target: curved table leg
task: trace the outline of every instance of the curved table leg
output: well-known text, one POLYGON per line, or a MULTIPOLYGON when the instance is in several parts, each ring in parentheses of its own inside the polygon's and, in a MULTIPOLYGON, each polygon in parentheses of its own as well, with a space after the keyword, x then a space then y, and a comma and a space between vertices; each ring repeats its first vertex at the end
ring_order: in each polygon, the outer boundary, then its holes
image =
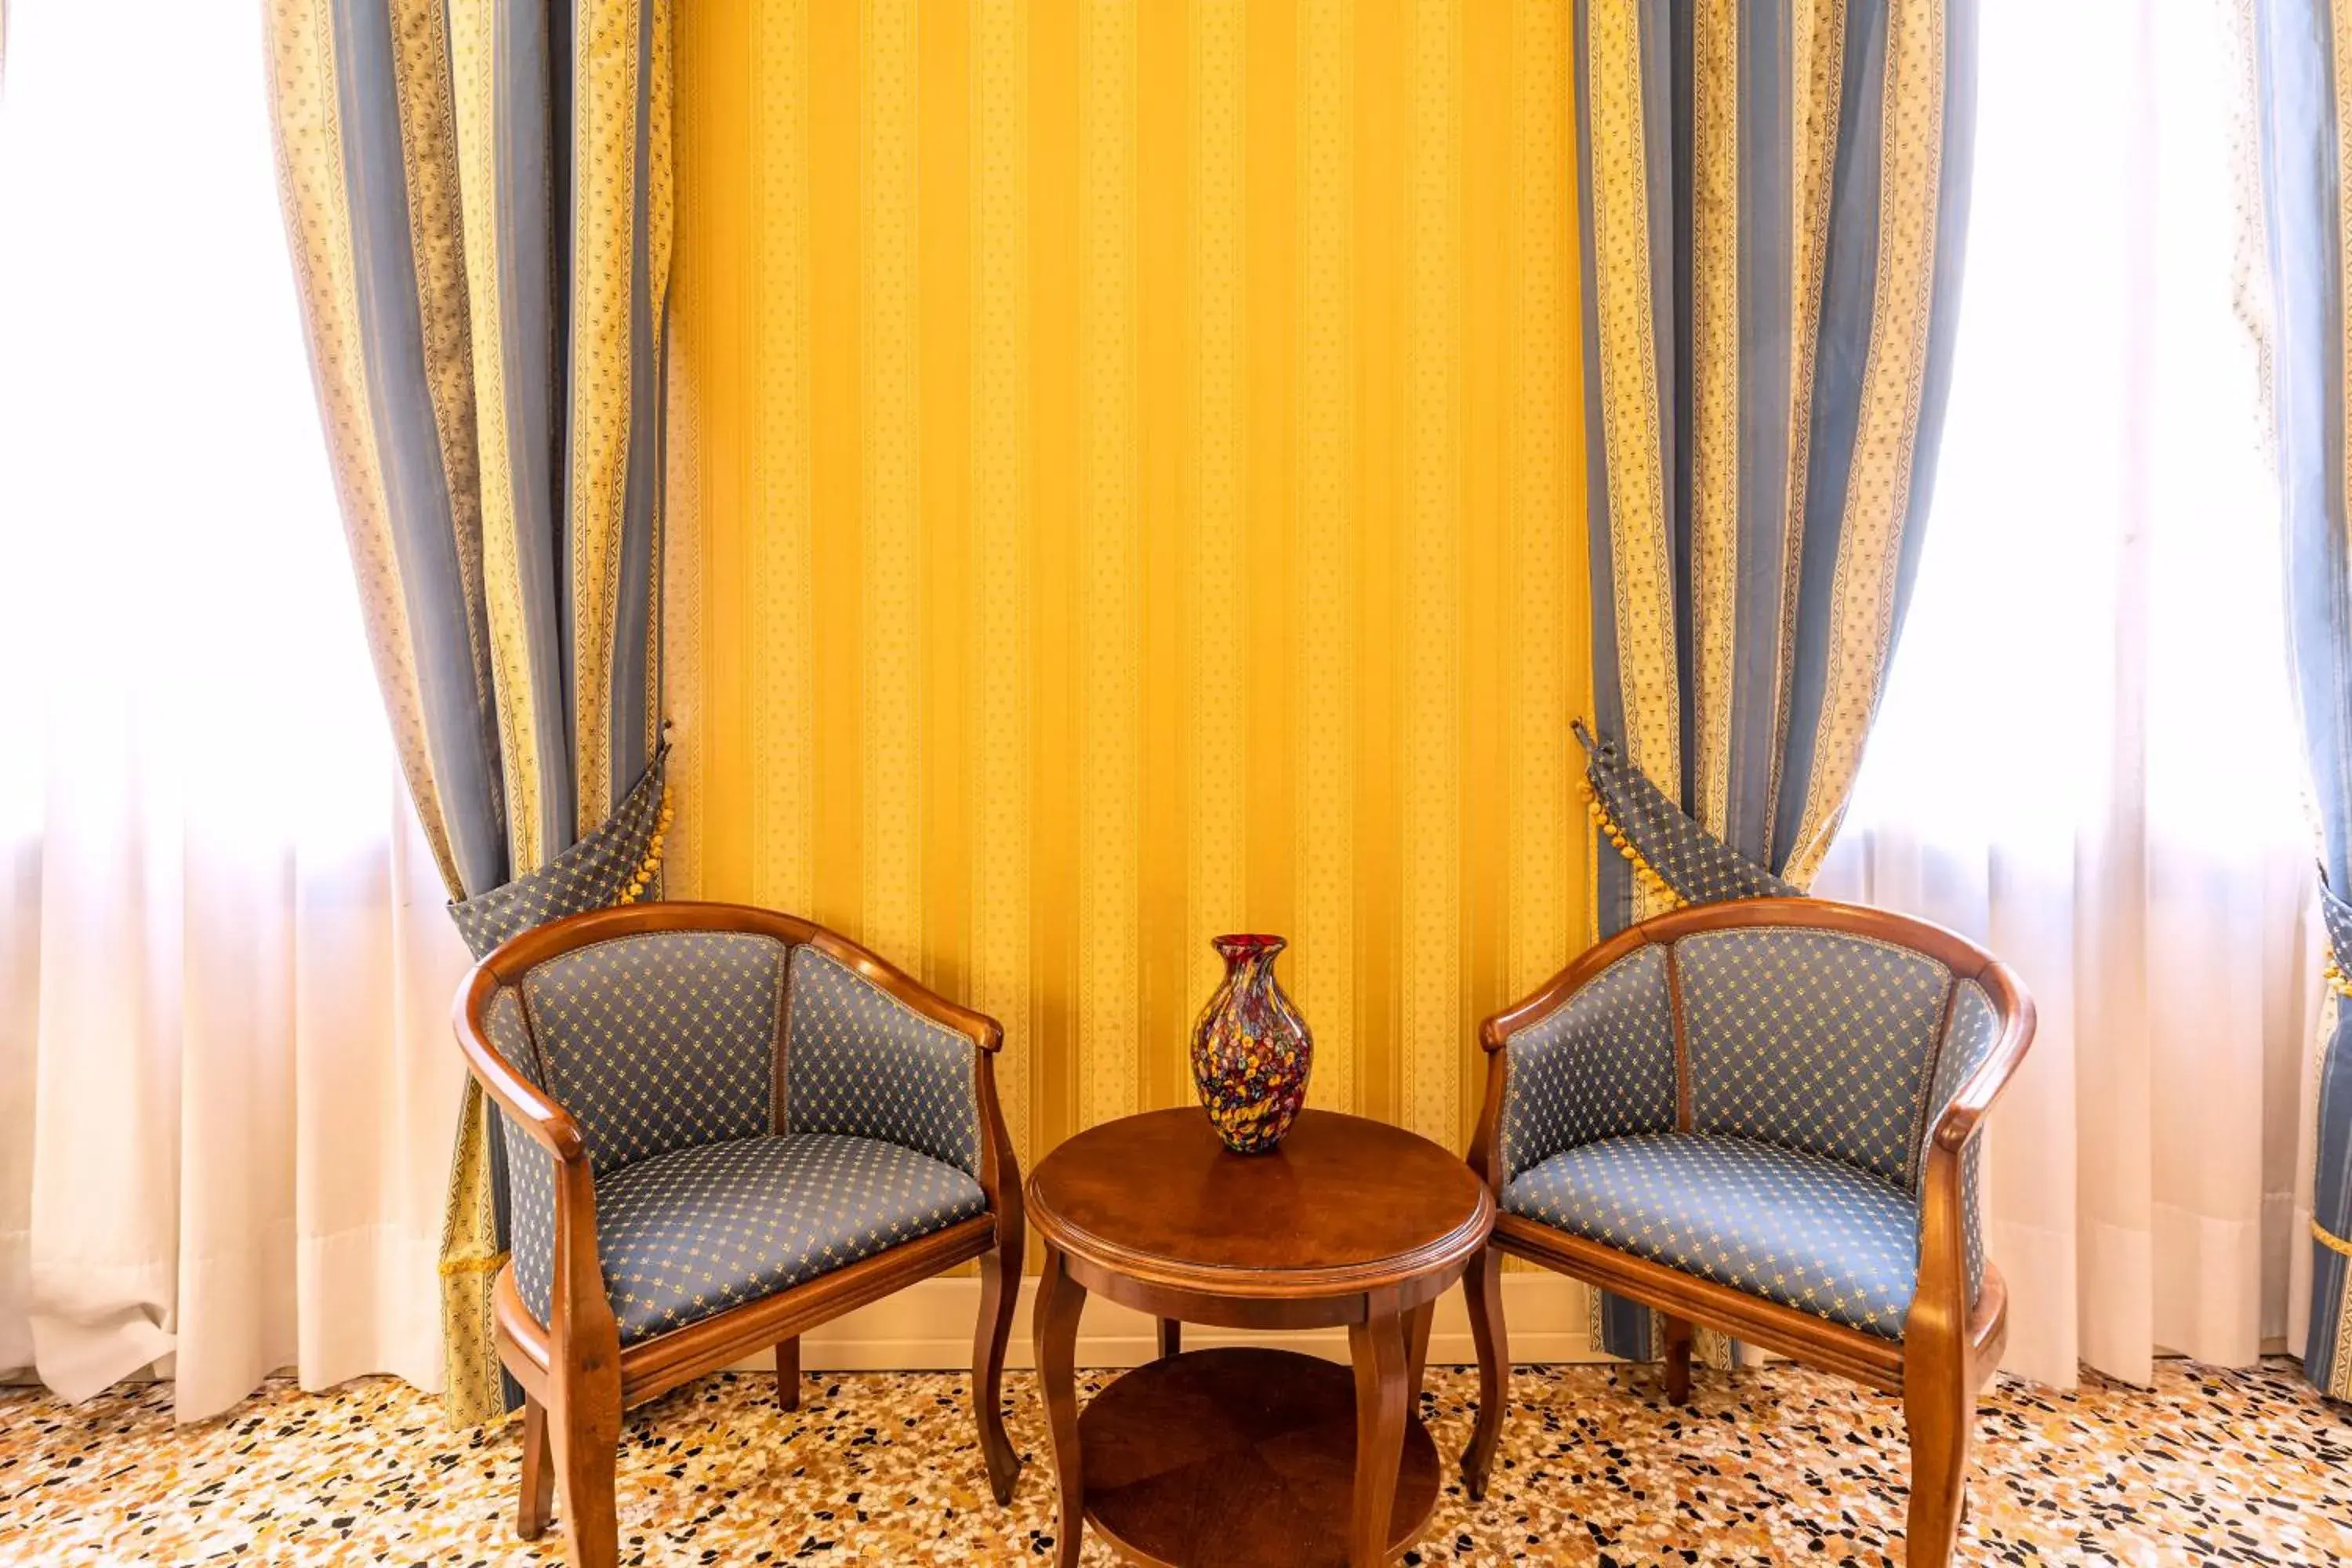
POLYGON ((1473 1500, 1483 1500, 1491 1468, 1499 1442, 1506 1409, 1510 1366, 1507 1331, 1501 1310, 1499 1284, 1501 1252, 1490 1245, 1470 1264, 1463 1281, 1480 1373, 1479 1409, 1473 1438, 1462 1459, 1462 1474, 1466 1490, 1473 1500))
POLYGON ((1058 1503, 1055 1541, 1057 1568, 1077 1568, 1084 1526, 1084 1488, 1074 1362, 1076 1339, 1087 1290, 1069 1276, 1062 1252, 1049 1245, 1045 1249, 1033 1320, 1035 1362, 1047 1412, 1058 1503))
POLYGON ((1381 1314, 1377 1311, 1368 1321, 1349 1326, 1350 1347, 1355 1376, 1357 1434, 1349 1554, 1349 1568, 1381 1568, 1389 1562, 1388 1539, 1399 1479, 1408 1414, 1410 1360, 1404 1318, 1392 1310, 1381 1314))
POLYGON ((1428 1350, 1433 1321, 1435 1303, 1433 1299, 1413 1310, 1405 1318, 1409 1413, 1418 1414, 1420 1398, 1424 1385, 1428 1350))

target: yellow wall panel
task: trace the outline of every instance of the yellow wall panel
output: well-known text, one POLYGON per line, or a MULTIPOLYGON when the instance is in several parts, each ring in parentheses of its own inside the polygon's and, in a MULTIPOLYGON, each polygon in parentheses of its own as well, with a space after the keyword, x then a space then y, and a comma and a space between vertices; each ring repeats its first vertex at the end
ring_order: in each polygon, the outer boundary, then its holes
POLYGON ((808 0, 755 0, 752 51, 761 89, 753 94, 751 276, 755 281, 748 301, 751 345, 749 521, 740 554, 750 563, 750 645, 741 651, 750 684, 752 772, 750 780, 752 898, 773 908, 806 909, 813 896, 811 838, 814 782, 811 732, 805 721, 814 696, 808 313, 808 0))
POLYGON ((1296 810, 1301 943, 1297 999, 1315 1019, 1326 1053, 1309 1087, 1312 1104, 1338 1110, 1356 1110, 1356 811, 1358 544, 1356 507, 1356 362, 1353 350, 1354 29, 1348 0, 1301 0, 1298 58, 1299 258, 1298 697, 1301 755, 1296 810))
POLYGON ((1566 723, 1586 700, 1580 381, 1566 0, 711 0, 682 10, 666 631, 680 800, 671 890, 784 904, 843 929, 1006 1024, 1003 1098, 1026 1159, 1090 1121, 1189 1096, 1185 1035, 1220 971, 1206 939, 1223 930, 1272 929, 1294 939, 1282 972, 1319 1040, 1313 1101, 1397 1120, 1458 1145, 1479 1102, 1475 1020, 1559 966, 1589 939, 1588 851, 1566 723))
POLYGON ((1404 318, 1402 395, 1400 573, 1398 626, 1404 655, 1398 671, 1403 940, 1400 968, 1401 1121, 1425 1135, 1448 1139, 1461 1121, 1460 1040, 1464 962, 1462 789, 1466 733, 1463 721, 1464 558, 1473 545, 1463 495, 1464 352, 1461 40, 1459 0, 1412 0, 1408 24, 1403 221, 1404 318))
POLYGON ((1577 346, 1571 106, 1561 86, 1570 79, 1569 17, 1558 0, 1517 0, 1512 16, 1508 295, 1510 316, 1505 484, 1507 501, 1505 681, 1507 793, 1498 803, 1511 828, 1505 987, 1515 995, 1529 993, 1560 965, 1555 931, 1581 929, 1591 914, 1580 871, 1587 837, 1583 824, 1547 806, 1573 795, 1578 764, 1572 737, 1559 726, 1507 723, 1509 715, 1589 709, 1589 606, 1577 588, 1586 578, 1582 491, 1581 361, 1577 346))
POLYGON ((1077 1026, 1086 1046, 1078 1060, 1085 1119, 1089 1125, 1139 1110, 1138 1026, 1140 1007, 1139 878, 1142 624, 1138 358, 1137 15, 1130 0, 1084 0, 1080 16, 1078 370, 1080 424, 1075 458, 1078 488, 1077 718, 1079 870, 1077 1026))
POLYGON ((969 654, 971 596, 973 260, 972 254, 973 70, 971 17, 961 6, 925 6, 919 31, 919 507, 923 583, 915 640, 920 666, 919 868, 922 916, 920 974, 942 993, 968 994, 971 949, 970 695, 962 679, 969 654))
POLYGON ((863 0, 859 195, 861 208, 859 471, 863 492, 859 583, 865 602, 861 634, 862 935, 879 951, 913 955, 922 952, 923 739, 927 727, 921 700, 924 542, 921 525, 923 396, 919 289, 922 246, 919 145, 921 80, 915 0, 863 0))
POLYGON ((1031 883, 1032 731, 1029 540, 1027 60, 1027 0, 1003 0, 974 7, 971 47, 971 321, 970 640, 960 652, 969 671, 970 784, 970 1004, 1002 1022, 1007 1033, 997 1068, 1001 1100, 1017 1146, 1031 1146, 1034 1037, 1031 883))
POLYGON ((1192 121, 1190 125, 1191 392, 1187 408, 1192 469, 1184 563, 1189 638, 1182 677, 1189 689, 1183 739, 1188 758, 1187 990, 1194 1006, 1213 993, 1223 968, 1209 942, 1244 926, 1247 805, 1246 688, 1241 674, 1248 657, 1245 603, 1251 563, 1246 548, 1247 494, 1246 342, 1247 6, 1243 0, 1201 0, 1191 10, 1192 121))

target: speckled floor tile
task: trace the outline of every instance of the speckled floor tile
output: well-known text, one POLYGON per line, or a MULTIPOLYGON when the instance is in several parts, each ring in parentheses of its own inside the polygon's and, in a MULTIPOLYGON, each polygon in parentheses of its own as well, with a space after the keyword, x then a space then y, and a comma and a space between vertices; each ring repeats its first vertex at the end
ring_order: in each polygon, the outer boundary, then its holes
MULTIPOLYGON (((515 1427, 453 1434, 434 1400, 389 1379, 365 1379, 320 1395, 275 1383, 226 1417, 175 1430, 162 1387, 127 1387, 75 1408, 31 1389, 0 1390, 0 1563, 520 1563, 561 1562, 560 1525, 533 1547, 511 1532, 520 1442, 515 1427)), ((1579 1366, 1520 1369, 1495 1484, 1482 1505, 1450 1486, 1408 1563, 1897 1564, 1907 1465, 1897 1402, 1793 1367, 1700 1376, 1689 1407, 1666 1407, 1647 1371, 1579 1366)), ((708 1378, 629 1416, 619 1471, 624 1562, 634 1563, 970 1564, 1041 1562, 1053 1539, 1041 1410, 1029 1377, 1008 1379, 1013 1439, 1031 1463, 1011 1509, 989 1500, 959 1376, 863 1374, 809 1377, 800 1412, 781 1412, 763 1376, 708 1378)), ((2147 1391, 2091 1380, 2071 1395, 2003 1384, 1982 1411, 1965 1562, 2000 1563, 2352 1563, 2352 1420, 2309 1392, 2285 1363, 2229 1373, 2175 1361, 2147 1391)), ((1475 1378, 1464 1369, 1433 1369, 1423 1411, 1449 1468, 1469 1433, 1475 1378)), ((1089 1568, 1113 1557, 1090 1539, 1089 1568)))

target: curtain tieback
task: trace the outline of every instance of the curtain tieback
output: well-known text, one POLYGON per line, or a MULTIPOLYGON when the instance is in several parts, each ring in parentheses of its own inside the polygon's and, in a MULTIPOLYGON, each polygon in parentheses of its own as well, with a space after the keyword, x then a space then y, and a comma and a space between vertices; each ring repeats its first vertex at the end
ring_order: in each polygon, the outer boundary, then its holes
POLYGON ((444 1258, 439 1264, 439 1272, 444 1278, 483 1272, 494 1272, 505 1265, 511 1254, 507 1250, 500 1250, 493 1254, 444 1258))
POLYGON ((1702 826, 1622 754, 1615 742, 1600 741, 1580 720, 1571 722, 1573 734, 1587 753, 1587 766, 1578 783, 1596 827, 1627 862, 1638 885, 1656 902, 1669 909, 1746 898, 1799 896, 1802 889, 1751 860, 1702 826))
POLYGON ((1613 846, 1629 865, 1637 882, 1667 909, 1681 909, 1686 902, 1654 868, 1609 812, 1601 797, 1589 780, 1580 775, 1578 783, 1597 831, 1613 846))
POLYGON ((655 828, 648 839, 646 852, 637 864, 618 899, 620 904, 637 902, 658 873, 661 865, 665 836, 673 820, 673 805, 669 788, 666 781, 662 787, 655 828))
POLYGON ((2352 1258, 2352 1241, 2334 1234, 2322 1226, 2315 1217, 2308 1223, 2313 1238, 2331 1250, 2347 1258, 2352 1258))
POLYGON ((2337 961, 2332 942, 2323 952, 2322 974, 2330 989, 2340 996, 2352 998, 2352 977, 2348 977, 2337 961))
POLYGON ((2347 903, 2333 888, 2324 864, 2316 868, 2322 922, 2326 939, 2323 948, 2322 973, 2331 990, 2340 997, 2352 998, 2352 982, 2339 962, 2338 953, 2352 949, 2352 903, 2347 903))

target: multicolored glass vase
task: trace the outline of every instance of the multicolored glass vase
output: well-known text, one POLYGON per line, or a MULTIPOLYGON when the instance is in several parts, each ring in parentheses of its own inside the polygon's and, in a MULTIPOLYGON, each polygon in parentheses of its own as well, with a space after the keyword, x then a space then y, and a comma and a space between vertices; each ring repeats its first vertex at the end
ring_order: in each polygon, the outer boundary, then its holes
POLYGON ((1239 1154, 1271 1151, 1292 1126, 1304 1101, 1312 1059, 1312 1037, 1274 976, 1272 964, 1287 942, 1273 935, 1236 934, 1216 937, 1212 944, 1226 962, 1226 974, 1201 1015, 1193 1033, 1192 1058, 1197 1089, 1213 1124, 1225 1145, 1239 1154))

